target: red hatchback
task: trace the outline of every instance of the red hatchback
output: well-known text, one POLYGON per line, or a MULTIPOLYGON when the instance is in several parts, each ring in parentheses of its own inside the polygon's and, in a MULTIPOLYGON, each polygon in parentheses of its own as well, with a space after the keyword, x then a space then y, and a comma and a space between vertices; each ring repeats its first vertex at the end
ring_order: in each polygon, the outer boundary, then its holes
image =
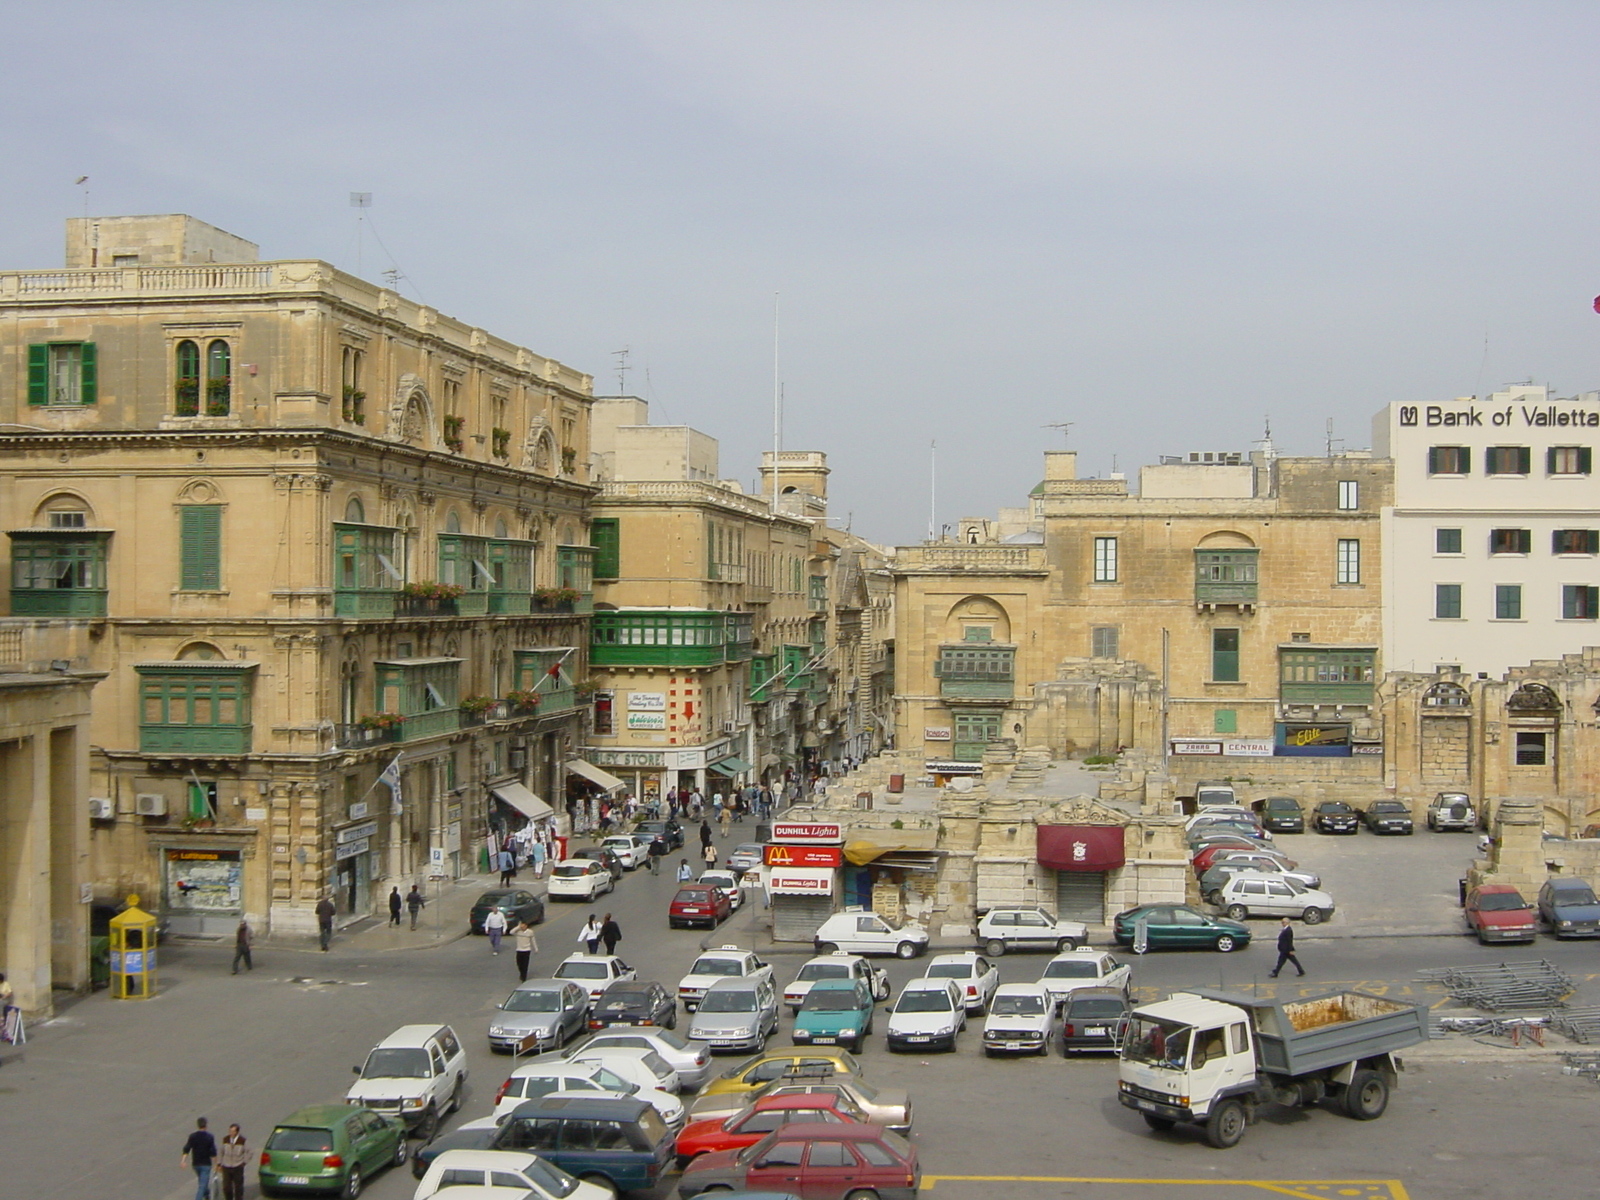
POLYGON ((831 1093, 798 1093, 763 1098, 744 1110, 725 1119, 697 1121, 690 1124, 677 1137, 676 1152, 680 1168, 703 1154, 743 1148, 790 1123, 827 1124, 861 1124, 860 1110, 846 1098, 831 1093))
POLYGON ((690 927, 702 924, 712 929, 730 915, 732 911, 730 901, 720 889, 708 885, 686 884, 680 887, 669 907, 669 927, 674 928, 690 927))
POLYGON ((809 1200, 840 1200, 853 1193, 874 1194, 882 1200, 914 1200, 921 1181, 916 1149, 903 1137, 880 1126, 863 1124, 793 1124, 786 1125, 744 1149, 705 1154, 689 1164, 681 1176, 677 1193, 684 1200, 710 1190, 736 1190, 787 1193, 809 1200))

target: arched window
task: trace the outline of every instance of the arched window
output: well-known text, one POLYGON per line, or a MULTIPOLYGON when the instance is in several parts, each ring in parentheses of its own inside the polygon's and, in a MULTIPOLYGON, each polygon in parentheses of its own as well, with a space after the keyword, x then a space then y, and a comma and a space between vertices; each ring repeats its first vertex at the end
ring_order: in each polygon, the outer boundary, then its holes
POLYGON ((452 510, 447 517, 445 525, 445 533, 461 533, 461 523, 458 514, 452 510))
POLYGON ((351 496, 347 504, 345 520, 351 523, 365 523, 364 507, 358 496, 351 496))
POLYGON ((224 339, 214 339, 208 345, 206 359, 206 416, 225 416, 231 412, 231 349, 224 339))
POLYGON ((200 352, 196 342, 187 339, 178 342, 175 348, 174 392, 175 414, 181 416, 195 416, 199 411, 200 375, 200 352))
POLYGON ((1465 708, 1470 706, 1470 696, 1466 689, 1459 684, 1449 681, 1441 681, 1430 686, 1424 694, 1422 702, 1425 707, 1434 708, 1465 708))

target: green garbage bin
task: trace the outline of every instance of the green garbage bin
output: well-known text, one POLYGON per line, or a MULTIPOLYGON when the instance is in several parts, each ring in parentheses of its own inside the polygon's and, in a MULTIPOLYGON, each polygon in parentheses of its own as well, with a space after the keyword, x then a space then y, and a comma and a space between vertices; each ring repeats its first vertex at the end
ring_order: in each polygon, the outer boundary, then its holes
POLYGON ((91 985, 96 991, 110 986, 109 936, 102 935, 90 937, 91 973, 91 985))

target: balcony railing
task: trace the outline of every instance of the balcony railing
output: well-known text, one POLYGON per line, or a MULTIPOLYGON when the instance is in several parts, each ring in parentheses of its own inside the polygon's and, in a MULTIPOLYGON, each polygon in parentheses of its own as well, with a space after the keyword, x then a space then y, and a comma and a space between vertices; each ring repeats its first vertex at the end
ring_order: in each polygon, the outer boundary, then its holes
POLYGON ((448 708, 431 712, 406 716, 402 719, 400 741, 406 741, 436 736, 457 731, 460 727, 460 714, 457 708, 448 708))
POLYGON ((140 725, 140 752, 148 754, 248 754, 251 749, 253 727, 249 725, 228 726, 140 725))
POLYGON ((495 615, 529 615, 532 611, 532 596, 526 592, 507 592, 491 591, 488 595, 488 613, 495 615))
POLYGON ((107 589, 82 588, 33 589, 14 588, 11 592, 11 615, 18 616, 85 618, 105 617, 107 613, 107 589))
POLYGON ((400 730, 398 726, 379 728, 371 728, 358 724, 337 724, 335 728, 335 744, 338 749, 357 749, 367 746, 395 743, 400 740, 400 730))
POLYGON ((940 694, 943 699, 969 701, 1011 701, 1014 697, 1014 683, 1010 680, 978 679, 947 679, 940 680, 940 694))
POLYGON ((396 616, 397 602, 400 598, 399 593, 391 589, 336 589, 334 595, 334 616, 354 618, 389 618, 396 616))
POLYGON ((999 572, 1025 571, 1040 572, 1047 570, 1045 547, 1039 546, 974 545, 968 544, 930 544, 898 548, 896 560, 899 568, 906 570, 961 570, 999 572))

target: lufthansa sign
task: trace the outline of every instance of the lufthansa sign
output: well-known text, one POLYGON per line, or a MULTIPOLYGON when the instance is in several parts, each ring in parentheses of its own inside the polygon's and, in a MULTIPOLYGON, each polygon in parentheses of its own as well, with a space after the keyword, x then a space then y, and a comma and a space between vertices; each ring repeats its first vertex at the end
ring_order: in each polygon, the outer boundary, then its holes
POLYGON ((844 841, 842 825, 835 823, 798 822, 774 822, 771 829, 772 842, 807 844, 840 844, 844 841))

